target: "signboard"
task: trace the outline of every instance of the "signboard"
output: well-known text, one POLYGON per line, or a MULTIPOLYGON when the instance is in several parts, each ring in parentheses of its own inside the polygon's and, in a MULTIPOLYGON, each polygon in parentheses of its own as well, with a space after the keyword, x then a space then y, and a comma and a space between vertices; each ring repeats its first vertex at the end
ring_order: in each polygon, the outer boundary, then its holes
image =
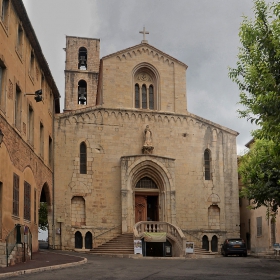
POLYGON ((166 242, 166 232, 144 232, 144 238, 145 242, 166 242))
POLYGON ((142 240, 134 240, 134 254, 142 254, 142 240))
POLYGON ((186 242, 186 254, 189 253, 194 253, 194 242, 186 242))

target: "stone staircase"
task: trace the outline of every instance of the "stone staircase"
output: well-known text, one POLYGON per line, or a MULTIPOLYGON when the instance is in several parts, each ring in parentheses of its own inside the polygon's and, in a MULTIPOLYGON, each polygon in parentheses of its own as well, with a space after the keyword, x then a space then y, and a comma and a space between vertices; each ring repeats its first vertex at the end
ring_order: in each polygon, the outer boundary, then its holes
POLYGON ((107 254, 111 255, 126 254, 134 254, 134 248, 133 233, 125 233, 127 234, 122 234, 118 236, 96 248, 90 250, 90 253, 97 254, 107 254))
POLYGON ((218 257, 222 255, 218 252, 211 252, 201 248, 195 247, 194 248, 194 255, 199 258, 207 258, 218 257))

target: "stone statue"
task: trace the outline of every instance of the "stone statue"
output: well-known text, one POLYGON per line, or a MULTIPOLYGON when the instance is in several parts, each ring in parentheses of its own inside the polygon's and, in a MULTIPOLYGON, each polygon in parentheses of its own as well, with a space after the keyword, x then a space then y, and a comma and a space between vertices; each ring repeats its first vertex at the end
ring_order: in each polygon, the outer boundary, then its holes
POLYGON ((142 153, 145 154, 152 154, 154 148, 152 144, 152 133, 149 127, 149 125, 147 125, 144 131, 144 144, 142 149, 142 153))
POLYGON ((145 146, 152 146, 152 133, 149 127, 149 125, 147 125, 144 131, 145 137, 144 147, 145 146))

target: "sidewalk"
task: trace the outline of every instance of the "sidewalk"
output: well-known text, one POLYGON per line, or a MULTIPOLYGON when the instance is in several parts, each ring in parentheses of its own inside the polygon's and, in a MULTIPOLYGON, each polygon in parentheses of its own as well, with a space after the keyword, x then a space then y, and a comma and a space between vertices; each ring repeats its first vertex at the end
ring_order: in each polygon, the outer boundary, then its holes
POLYGON ((8 267, 0 268, 0 278, 3 278, 17 275, 24 274, 41 271, 58 269, 60 268, 79 265, 87 262, 86 258, 70 255, 61 251, 44 250, 40 250, 32 255, 32 260, 28 261, 24 263, 19 263, 8 267))

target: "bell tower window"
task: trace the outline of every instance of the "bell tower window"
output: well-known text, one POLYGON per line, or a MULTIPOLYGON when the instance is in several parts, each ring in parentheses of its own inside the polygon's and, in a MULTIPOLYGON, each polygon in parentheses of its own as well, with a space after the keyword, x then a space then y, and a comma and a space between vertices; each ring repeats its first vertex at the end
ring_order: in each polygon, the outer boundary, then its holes
POLYGON ((81 70, 87 70, 87 49, 83 47, 81 47, 80 49, 79 47, 78 62, 78 69, 81 70))
POLYGON ((86 81, 82 80, 80 80, 78 84, 78 104, 85 105, 87 104, 87 85, 86 81))

